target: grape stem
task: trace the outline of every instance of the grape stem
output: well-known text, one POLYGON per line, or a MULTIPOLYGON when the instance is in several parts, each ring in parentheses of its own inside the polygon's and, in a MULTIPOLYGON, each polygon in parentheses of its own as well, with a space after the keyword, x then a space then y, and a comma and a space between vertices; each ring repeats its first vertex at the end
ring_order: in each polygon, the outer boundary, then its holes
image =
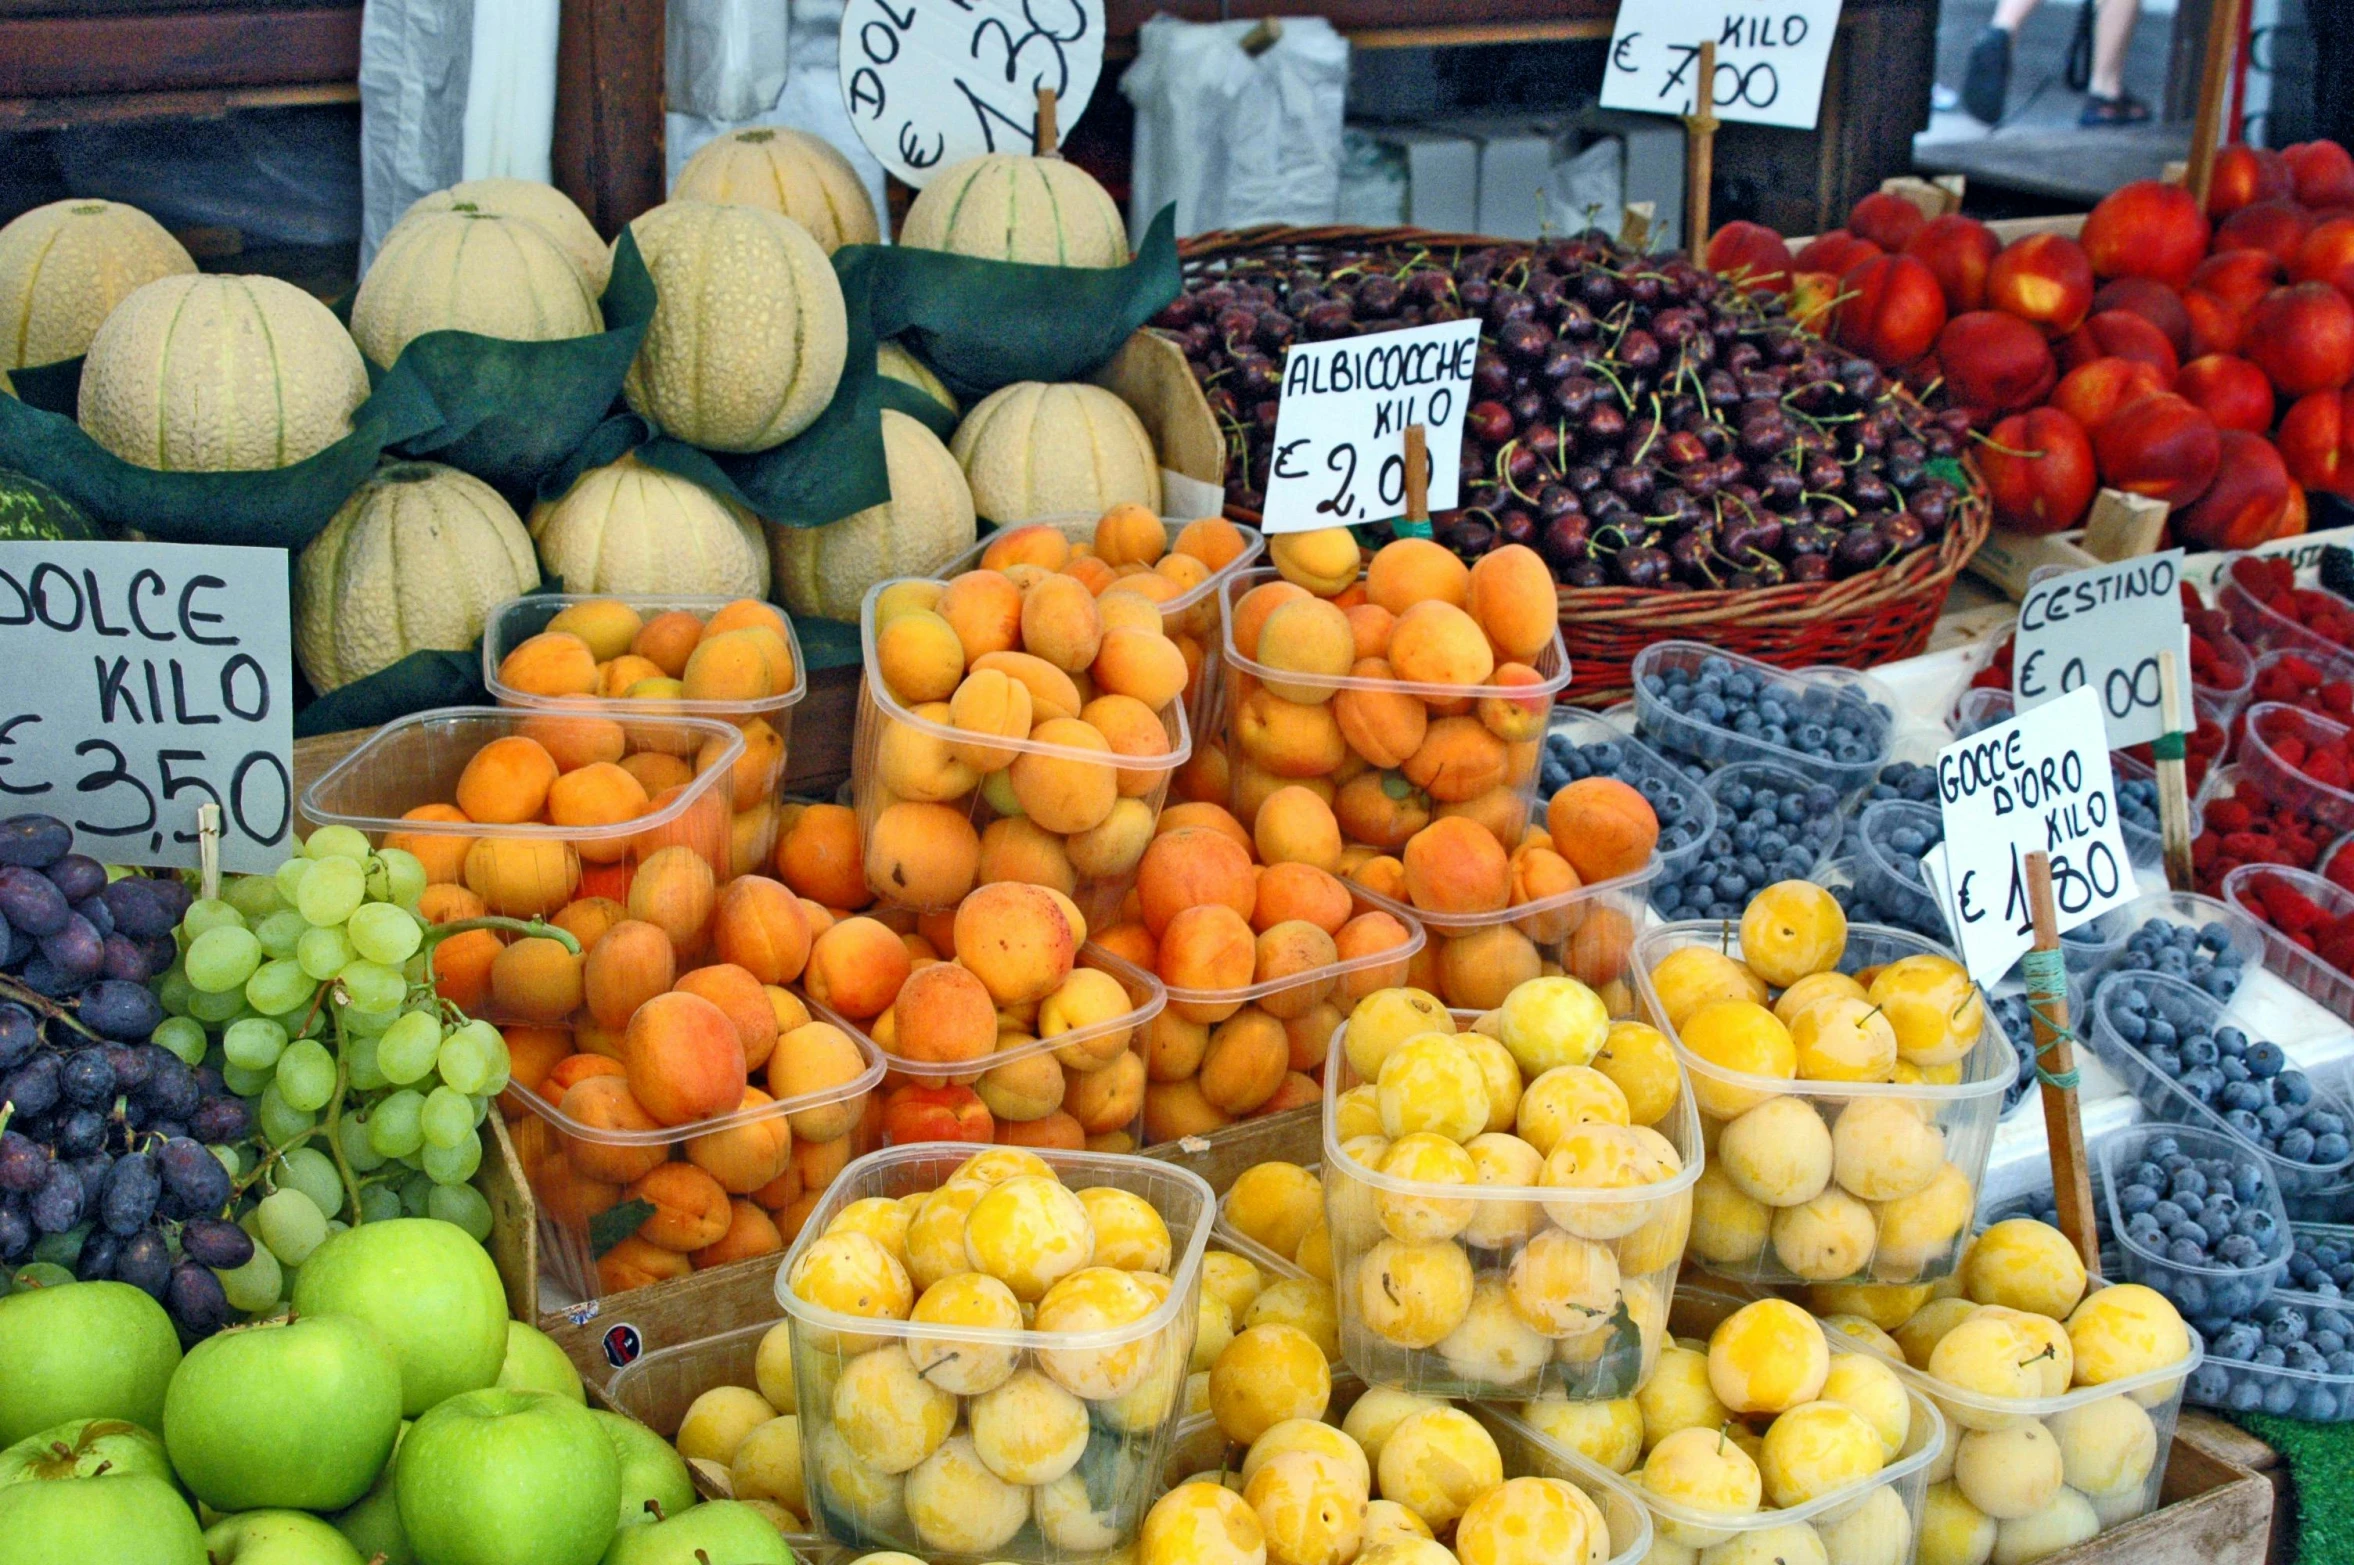
POLYGON ((582 948, 577 938, 569 931, 536 918, 528 920, 492 915, 455 921, 429 926, 424 933, 425 962, 423 982, 428 989, 435 987, 434 955, 440 941, 456 935, 482 929, 510 932, 529 938, 535 937, 554 939, 574 956, 582 955, 582 948))
POLYGON ((59 1022, 94 1042, 103 1041, 100 1035, 79 1021, 70 1009, 7 977, 0 975, 0 996, 29 1007, 48 1019, 59 1022))

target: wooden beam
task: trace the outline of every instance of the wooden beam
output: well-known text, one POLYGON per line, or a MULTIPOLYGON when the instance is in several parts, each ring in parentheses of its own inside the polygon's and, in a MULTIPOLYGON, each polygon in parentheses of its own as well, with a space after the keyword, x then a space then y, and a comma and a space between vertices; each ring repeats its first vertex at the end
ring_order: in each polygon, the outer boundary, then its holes
POLYGON ((142 15, 0 17, 0 99, 50 98, 102 93, 169 92, 357 80, 362 6, 352 3, 269 10, 188 12, 142 15))
POLYGON ((665 199, 664 7, 660 0, 562 0, 557 68, 557 104, 552 153, 555 181, 583 210, 600 233, 610 239, 631 219, 665 199))
POLYGON ((338 81, 312 85, 148 93, 116 93, 0 99, 0 131, 27 131, 164 119, 195 121, 221 118, 236 110, 358 102, 358 84, 338 81))

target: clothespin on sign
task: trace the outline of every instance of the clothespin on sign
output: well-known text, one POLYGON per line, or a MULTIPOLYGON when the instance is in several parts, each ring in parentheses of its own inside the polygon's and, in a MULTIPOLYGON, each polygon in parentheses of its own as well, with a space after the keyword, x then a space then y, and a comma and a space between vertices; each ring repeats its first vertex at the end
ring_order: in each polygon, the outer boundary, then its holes
POLYGON ((2027 888, 2034 929, 2034 946, 2021 961, 2027 982, 2036 1059, 2060 1228, 2080 1254, 2088 1270, 2099 1271, 2099 1249, 2077 1092, 2078 1077, 2073 1058, 2074 1035, 2070 1029, 2066 963, 2061 946, 2048 855, 2036 851, 2025 856, 2027 888))
POLYGON ((1272 16, 1261 19, 1242 39, 1240 45, 1245 54, 1254 59, 1263 55, 1281 41, 1283 34, 1283 26, 1281 20, 1272 16))
POLYGON ((1618 241, 1621 247, 1639 254, 1647 252, 1656 215, 1656 203, 1649 201, 1627 202, 1623 208, 1618 241))
POLYGON ((2165 871, 2171 889, 2182 892, 2195 890, 2186 769, 2186 731, 2182 713, 2181 684, 2174 651, 2159 651, 2161 714, 2164 730, 2152 744, 2158 787, 2165 871))
POLYGON ((1041 87, 1037 91, 1037 110, 1034 133, 1034 155, 1041 158, 1059 158, 1059 130, 1057 116, 1057 96, 1054 88, 1041 87))
POLYGON ((221 806, 208 802, 198 806, 198 822, 200 865, 200 896, 207 901, 218 899, 221 887, 220 849, 222 830, 221 806))
POLYGON ((1697 262, 1705 253, 1710 231, 1710 191, 1713 175, 1713 137, 1720 123, 1713 109, 1716 40, 1704 39, 1699 45, 1694 100, 1695 110, 1684 119, 1687 130, 1687 195, 1685 249, 1697 262))
POLYGON ((1403 476, 1405 509, 1402 517, 1393 530, 1395 537, 1431 538, 1433 534, 1428 505, 1428 462, 1426 429, 1421 423, 1406 425, 1404 433, 1403 476))

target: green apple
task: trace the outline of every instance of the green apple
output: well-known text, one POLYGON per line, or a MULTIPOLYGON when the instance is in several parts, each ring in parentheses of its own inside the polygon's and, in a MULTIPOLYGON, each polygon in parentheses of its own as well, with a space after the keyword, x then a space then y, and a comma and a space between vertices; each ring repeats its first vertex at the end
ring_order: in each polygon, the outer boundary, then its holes
POLYGON ((362 1557, 340 1531, 323 1521, 298 1510, 255 1510, 226 1517, 202 1534, 211 1565, 363 1565, 362 1557))
POLYGON ((396 1490, 400 1445, 411 1425, 403 1422, 393 1453, 366 1494, 351 1506, 329 1518, 338 1531, 351 1543, 364 1561, 380 1559, 383 1565, 417 1565, 416 1557, 400 1524, 396 1490))
POLYGON ((507 1306, 497 1271, 481 1246, 457 1226, 426 1217, 367 1222, 333 1236, 304 1261, 291 1298, 296 1316, 353 1315, 367 1321, 382 1332, 402 1371, 402 1414, 415 1418, 449 1396, 494 1385, 507 1351, 507 1306))
POLYGON ((0 1565, 207 1565, 203 1537, 186 1503, 169 1484, 143 1474, 15 1484, 0 1490, 0 1565))
POLYGON ((0 1488, 15 1483, 138 1473, 172 1483, 175 1477, 161 1438, 141 1427, 115 1418, 70 1421, 22 1440, 0 1452, 0 1488))
POLYGON ((553 1393, 492 1388, 451 1396, 418 1420, 402 1442, 395 1485, 400 1521, 417 1557, 431 1565, 595 1565, 614 1533, 620 1500, 618 1465, 612 1442, 585 1408, 553 1393))
POLYGON ((330 1510, 350 1505, 366 1492, 390 1455, 400 1420, 402 1379, 399 1368, 381 1335, 364 1320, 333 1314, 231 1328, 192 1348, 172 1380, 165 1405, 164 1434, 173 1465, 191 1493, 223 1513, 270 1509, 330 1510))
POLYGON ((106 1280, 19 1290, 0 1300, 0 1436, 0 1447, 77 1418, 119 1418, 153 1431, 162 1427, 165 1391, 182 1355, 177 1333, 162 1306, 138 1288, 106 1280))
POLYGON ((618 1519, 624 1528, 654 1521, 656 1514, 647 1507, 653 1501, 662 1517, 676 1516, 697 1503, 698 1496, 685 1463, 673 1447, 652 1429, 632 1418, 601 1410, 590 1410, 611 1441, 619 1463, 621 1494, 618 1519))
POLYGON ((712 1501, 661 1522, 620 1530, 605 1553, 601 1565, 705 1565, 794 1565, 795 1557, 778 1529, 756 1509, 735 1501, 712 1501))
POLYGON ((511 1319, 507 1324, 505 1355, 495 1384, 512 1389, 550 1391, 586 1405, 586 1393, 580 1376, 563 1350, 550 1337, 527 1323, 511 1319))

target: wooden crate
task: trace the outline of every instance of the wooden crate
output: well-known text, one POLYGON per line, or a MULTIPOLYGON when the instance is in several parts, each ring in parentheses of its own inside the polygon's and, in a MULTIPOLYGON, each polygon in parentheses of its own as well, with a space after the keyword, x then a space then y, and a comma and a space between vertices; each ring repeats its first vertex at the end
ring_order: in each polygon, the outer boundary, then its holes
POLYGON ((2105 1532, 2081 1546, 2048 1557, 2047 1565, 2265 1565, 2275 1492, 2263 1476, 2214 1453, 2199 1437, 2197 1416, 2186 1412, 2168 1457, 2159 1510, 2105 1532))

